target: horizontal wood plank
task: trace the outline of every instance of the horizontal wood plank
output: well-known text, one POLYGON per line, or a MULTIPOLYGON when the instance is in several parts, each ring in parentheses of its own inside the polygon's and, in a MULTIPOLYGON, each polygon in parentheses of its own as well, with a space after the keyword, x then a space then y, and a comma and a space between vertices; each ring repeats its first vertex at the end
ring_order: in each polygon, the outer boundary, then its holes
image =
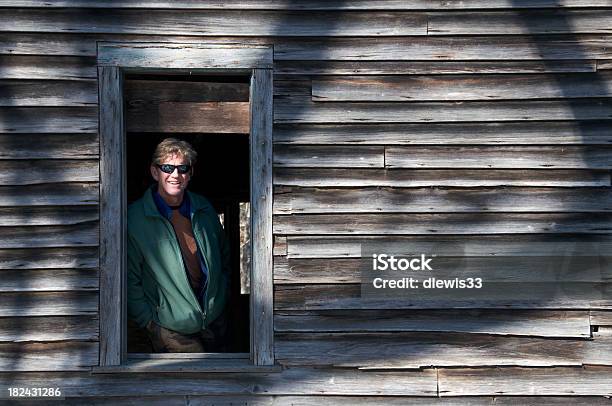
MULTIPOLYGON (((285 37, 268 38, 240 37, 207 38, 205 42, 223 45, 243 44, 248 46, 274 44, 274 62, 285 60, 316 61, 411 61, 506 61, 510 62, 521 61, 539 62, 550 61, 603 60, 612 59, 612 50, 606 45, 611 41, 608 35, 583 35, 564 35, 539 36, 537 44, 528 36, 517 36, 415 37, 341 38, 311 39, 302 38, 296 39, 285 37)), ((82 34, 78 35, 43 33, 0 33, 0 54, 40 55, 57 56, 96 56, 96 41, 194 42, 194 37, 166 36, 145 36, 114 34, 82 34)), ((202 66, 197 60, 194 67, 202 66)))
POLYGON ((602 72, 597 74, 566 74, 544 75, 535 74, 523 75, 506 74, 502 75, 483 75, 476 77, 472 75, 401 76, 369 77, 354 76, 350 78, 336 77, 317 78, 312 80, 312 99, 317 102, 352 101, 452 101, 530 99, 608 97, 612 95, 612 74, 602 72))
POLYGON ((438 186, 461 187, 523 186, 546 187, 577 187, 590 186, 594 187, 610 185, 610 173, 606 171, 572 170, 557 170, 553 169, 539 170, 512 170, 478 169, 474 170, 428 169, 374 169, 294 168, 276 167, 274 173, 274 185, 312 187, 365 187, 369 186, 386 187, 425 187, 438 186))
POLYGON ((305 97, 310 97, 312 89, 312 82, 310 78, 306 77, 287 77, 283 78, 277 76, 274 81, 274 85, 273 92, 274 97, 281 96, 295 96, 297 95, 305 97))
POLYGON ((298 259, 282 257, 274 258, 274 283, 277 285, 285 284, 328 283, 335 283, 339 284, 344 283, 360 283, 361 277, 360 271, 364 260, 359 258, 310 259, 298 259))
MULTIPOLYGON (((280 406, 289 405, 312 406, 361 406, 365 405, 388 406, 422 405, 424 401, 421 397, 393 396, 344 396, 306 395, 296 396, 284 395, 280 396, 248 395, 189 395, 188 400, 195 405, 219 405, 228 406, 237 404, 259 406, 280 406)), ((546 396, 522 396, 464 396, 466 397, 427 398, 427 405, 483 406, 514 405, 518 403, 524 406, 538 406, 544 403, 548 405, 564 405, 568 403, 578 404, 582 401, 594 406, 609 405, 607 397, 587 396, 562 396, 558 397, 546 396)), ((146 396, 147 404, 154 406, 183 406, 185 402, 185 396, 165 396, 146 396)), ((112 398, 113 405, 120 406, 130 406, 142 400, 138 395, 129 397, 112 398)), ((108 399, 103 397, 91 397, 86 399, 89 405, 96 406, 108 403, 108 399)), ((64 405, 73 406, 80 406, 84 400, 78 398, 68 398, 62 401, 64 405)))
POLYGON ((276 145, 274 148, 273 162, 275 167, 348 167, 352 168, 375 167, 380 168, 384 166, 384 147, 380 146, 375 147, 369 146, 306 146, 276 145))
POLYGON ((444 147, 438 146, 426 147, 406 147, 395 146, 385 148, 385 165, 389 168, 458 168, 533 169, 612 169, 612 155, 610 149, 606 147, 578 146, 551 147, 539 146, 530 147, 526 146, 486 146, 444 147))
POLYGON ((365 125, 355 124, 307 124, 289 125, 279 124, 275 126, 274 142, 278 144, 340 144, 417 145, 421 144, 434 145, 440 144, 447 145, 461 144, 522 145, 599 144, 612 145, 612 136, 609 131, 609 123, 605 121, 539 121, 537 122, 462 123, 374 124, 365 125))
POLYGON ((591 362, 596 358, 599 365, 611 365, 612 355, 603 351, 604 344, 588 340, 552 340, 544 338, 489 336, 485 335, 473 335, 468 337, 459 333, 378 333, 368 334, 348 334, 337 336, 329 334, 288 334, 276 335, 276 355, 279 362, 285 365, 312 365, 348 367, 357 367, 363 369, 411 369, 427 367, 462 367, 517 366, 543 367, 558 366, 580 366, 584 363, 591 362))
MULTIPOLYGON (((193 402, 208 402, 220 406, 222 401, 234 402, 228 404, 243 404, 269 406, 279 406, 291 404, 298 404, 302 406, 361 406, 365 405, 386 406, 415 405, 423 405, 424 399, 416 397, 391 397, 361 396, 357 397, 327 396, 302 396, 298 397, 284 396, 277 396, 269 399, 259 396, 253 398, 245 397, 231 397, 218 400, 210 397, 203 398, 190 396, 189 400, 193 402)), ((550 405, 564 405, 568 403, 576 403, 585 402, 592 406, 609 405, 609 400, 605 397, 590 396, 572 397, 567 396, 559 397, 529 397, 507 396, 471 397, 427 398, 426 404, 432 405, 477 406, 485 406, 513 405, 520 404, 524 406, 539 406, 543 403, 550 405)))
POLYGON ((97 107, 0 107, 0 133, 96 133, 98 128, 98 116, 97 107))
MULTIPOLYGON (((429 277, 452 279, 456 277, 465 278, 482 278, 484 289, 491 289, 483 295, 491 296, 499 287, 488 287, 489 283, 511 286, 515 284, 533 285, 533 296, 540 295, 541 290, 538 284, 550 284, 550 292, 556 291, 555 283, 560 282, 574 283, 585 282, 599 284, 612 282, 612 270, 607 268, 610 264, 612 258, 604 253, 593 257, 573 256, 571 252, 556 255, 552 253, 541 257, 532 256, 522 257, 518 256, 472 257, 443 257, 437 252, 426 251, 423 255, 431 256, 432 272, 394 272, 381 273, 382 277, 398 278, 412 275, 422 282, 429 277)), ((368 254, 361 258, 324 258, 320 259, 306 258, 274 258, 274 283, 279 284, 304 284, 308 283, 325 284, 350 284, 371 282, 374 277, 371 267, 371 259, 370 252, 380 252, 377 250, 367 250, 368 254)), ((400 255, 390 251, 383 251, 389 255, 400 255)), ((502 297, 505 292, 499 292, 496 296, 502 297)), ((517 298, 521 295, 517 293, 517 298)))
POLYGON ((535 256, 552 256, 558 253, 574 256, 600 256, 612 251, 612 238, 605 235, 585 235, 571 236, 565 235, 528 234, 506 236, 502 235, 472 236, 463 235, 451 236, 416 236, 412 235, 380 236, 287 236, 287 258, 360 258, 364 249, 369 248, 405 256, 409 256, 424 253, 434 253, 439 256, 485 257, 490 256, 522 257, 535 256))
POLYGON ((0 318, 0 342, 56 341, 79 340, 86 341, 94 341, 98 340, 98 318, 91 316, 37 316, 33 317, 4 317, 0 318))
POLYGON ((445 13, 428 13, 428 35, 484 35, 493 34, 516 35, 557 34, 607 33, 611 32, 608 22, 612 16, 611 11, 607 10, 548 10, 544 11, 499 12, 445 13))
MULTIPOLYGON (((135 42, 136 37, 124 42, 99 42, 97 48, 97 61, 99 66, 119 66, 123 68, 178 69, 185 73, 206 69, 209 74, 211 69, 239 69, 245 73, 254 68, 272 68, 273 49, 267 45, 259 45, 245 41, 223 42, 215 44, 208 41, 204 44, 194 42, 192 36, 187 40, 178 38, 170 44, 167 36, 155 37, 146 36, 146 42, 135 42), (161 39, 163 41, 153 42, 157 39, 161 39)), ((178 13, 179 28, 183 23, 185 13, 178 13)), ((186 35, 196 34, 189 28, 186 35)), ((162 19, 167 21, 166 17, 162 11, 162 19)), ((170 22, 171 26, 175 26, 176 22, 170 22)), ((121 25, 122 31, 126 25, 121 25)), ((167 31, 164 35, 170 35, 167 31)))
POLYGON ((432 61, 428 62, 414 61, 288 61, 275 62, 274 72, 278 75, 408 75, 432 75, 436 74, 459 75, 463 74, 538 73, 585 72, 595 72, 599 65, 593 60, 571 60, 549 61, 491 61, 475 62, 471 61, 457 62, 442 62, 432 61))
POLYGON ((308 235, 319 234, 335 235, 339 234, 356 235, 383 235, 420 234, 427 235, 450 234, 498 234, 571 233, 606 234, 612 232, 612 215, 607 214, 579 213, 552 214, 492 213, 454 214, 320 214, 275 216, 273 225, 274 233, 288 235, 308 235))
MULTIPOLYGON (((55 165, 45 161, 34 161, 41 159, 96 159, 99 155, 99 142, 97 134, 0 134, 0 144, 7 147, 0 149, 0 159, 25 160, 21 163, 15 162, 1 162, 0 165, 10 171, 12 167, 20 170, 24 168, 32 172, 33 176, 22 174, 23 179, 27 182, 36 182, 31 178, 38 178, 45 182, 49 181, 41 171, 49 172, 53 177, 60 176, 58 166, 64 166, 64 176, 70 176, 79 181, 94 181, 99 179, 99 175, 95 180, 91 167, 92 161, 79 163, 66 161, 61 161, 55 165), (77 176, 77 172, 82 173, 77 176), (77 165, 80 169, 76 170, 77 165), (85 171, 88 175, 81 172, 85 171)), ((11 175, 5 173, 3 181, 7 181, 11 175)))
POLYGON ((280 372, 243 374, 202 374, 198 375, 186 374, 137 374, 127 379, 121 374, 39 374, 33 373, 25 375, 7 374, 0 375, 0 390, 6 393, 8 387, 28 386, 27 381, 31 387, 60 387, 65 397, 109 397, 133 395, 145 396, 162 395, 194 395, 201 394, 226 396, 230 393, 261 395, 306 395, 310 394, 359 396, 376 395, 383 393, 387 396, 437 396, 436 371, 432 369, 420 371, 380 372, 358 371, 349 369, 287 368, 280 372), (202 385, 202 379, 206 379, 206 384, 202 385))
POLYGON ((275 285, 275 310, 285 311, 290 310, 308 311, 321 310, 370 310, 421 309, 439 309, 444 308, 467 309, 480 309, 484 308, 497 309, 550 309, 557 310, 561 308, 566 309, 612 309, 612 300, 584 300, 556 298, 551 298, 544 300, 497 300, 493 301, 477 300, 420 300, 396 298, 397 299, 385 298, 378 300, 362 300, 360 285, 356 284, 352 285, 311 285, 275 285))
POLYGON ((496 396, 513 395, 548 396, 559 395, 571 396, 590 395, 611 396, 612 388, 609 383, 612 378, 612 367, 589 367, 585 368, 512 368, 444 369, 438 370, 440 396, 485 395, 495 394, 496 396))
POLYGON ((592 310, 590 313, 590 321, 591 325, 600 326, 612 326, 612 311, 592 310))
POLYGON ((0 371, 8 372, 15 371, 71 371, 88 370, 93 365, 97 364, 98 360, 99 342, 59 342, 57 343, 12 343, 0 344, 0 371))
POLYGON ((74 291, 70 292, 30 292, 26 294, 14 292, 4 292, 0 294, 0 317, 6 317, 47 316, 61 316, 96 315, 98 311, 98 304, 99 300, 97 292, 87 291, 74 291))
MULTIPOLYGON (((43 226, 26 226, 2 227, 0 230, 0 248, 31 248, 64 247, 97 246, 99 243, 99 226, 97 221, 75 225, 43 226)), ((70 217, 75 220, 76 214, 71 212, 70 217)))
MULTIPOLYGON (((188 400, 193 405, 218 405, 229 406, 233 405, 274 406, 294 405, 307 406, 362 406, 367 405, 388 406, 423 405, 424 401, 421 397, 395 396, 349 396, 301 395, 297 396, 285 395, 275 395, 271 396, 257 395, 189 395, 188 400)), ((427 405, 482 406, 514 405, 519 404, 524 406, 559 405, 587 403, 594 406, 609 405, 609 401, 606 397, 598 396, 491 396, 471 396, 436 398, 427 397, 427 405)), ((185 396, 176 395, 166 396, 162 395, 156 396, 146 396, 147 405, 158 406, 185 406, 185 396)), ((112 398, 113 405, 120 406, 130 406, 143 400, 141 396, 122 396, 112 398)), ((96 406, 108 403, 108 398, 102 397, 88 397, 86 401, 88 405, 96 406)), ((80 406, 83 402, 83 398, 68 398, 62 401, 62 405, 73 406, 80 406)))
POLYGON ((212 101, 223 102, 249 102, 249 83, 232 83, 197 81, 167 80, 156 80, 130 79, 129 76, 124 82, 124 97, 128 107, 132 104, 138 104, 172 102, 208 102, 212 101))
POLYGON ((1 0, 0 7, 71 8, 100 8, 171 9, 175 8, 191 10, 195 9, 212 10, 216 9, 245 10, 367 10, 464 10, 528 8, 571 8, 612 7, 612 2, 608 0, 491 0, 484 2, 480 0, 455 1, 431 0, 420 0, 408 2, 400 0, 359 0, 348 2, 337 0, 320 0, 294 3, 283 0, 259 0, 255 1, 235 0, 226 0, 222 2, 208 1, 179 0, 175 1, 161 0, 99 0, 92 2, 85 0, 1 0))
POLYGON ((275 312, 274 323, 276 333, 305 333, 392 332, 454 332, 459 333, 526 336, 590 338, 589 311, 535 311, 514 310, 510 311, 496 310, 391 310, 385 311, 375 310, 345 311, 275 312))
POLYGON ((157 104, 131 104, 126 107, 126 125, 127 131, 138 132, 150 132, 179 133, 191 132, 204 133, 235 133, 248 134, 250 129, 250 108, 248 102, 205 102, 201 103, 181 102, 161 102, 157 104))
MULTIPOLYGON (((95 222, 99 219, 99 215, 97 206, 89 205, 78 205, 80 206, 68 207, 61 206, 55 207, 10 207, 0 208, 0 226, 4 227, 27 226, 62 225, 74 225, 95 222)), ((7 227, 4 231, 9 232, 7 227)))
POLYGON ((604 60, 600 61, 597 61, 596 67, 597 69, 597 71, 606 71, 604 70, 612 69, 612 61, 609 61, 604 60))
POLYGON ((327 188, 307 188, 275 187, 274 214, 351 213, 381 213, 466 212, 601 212, 612 211, 612 190, 608 188, 582 188, 578 189, 562 188, 469 188, 457 189, 435 188, 355 188, 351 189, 327 188))
POLYGON ((98 183, 49 183, 47 184, 20 186, 0 186, 0 207, 31 206, 97 206, 99 202, 99 187, 98 183))
POLYGON ((83 57, 96 58, 96 37, 93 35, 50 34, 22 33, 5 33, 0 35, 0 54, 39 57, 43 55, 48 56, 57 57, 61 56, 68 57, 83 57))
MULTIPOLYGON (((160 355, 158 354, 130 354, 127 361, 117 366, 108 366, 94 367, 93 373, 112 374, 132 374, 136 373, 157 374, 162 374, 209 373, 213 374, 224 373, 267 373, 276 372, 282 369, 278 366, 266 366, 254 365, 248 358, 222 357, 189 357, 172 358, 158 357, 147 357, 147 355, 160 355), (146 357, 139 357, 143 355, 146 357)), ((218 353, 213 355, 222 355, 218 353)))
POLYGON ((402 61, 518 61, 578 60, 589 59, 612 59, 612 50, 605 44, 610 41, 604 35, 563 35, 539 36, 536 44, 531 36, 441 36, 392 38, 336 39, 314 39, 286 40, 275 42, 274 56, 275 60, 301 60, 402 61))
POLYGON ((276 11, 252 11, 248 13, 239 13, 220 10, 202 12, 195 10, 186 13, 180 10, 149 10, 144 20, 140 10, 123 10, 109 9, 102 13, 96 10, 79 9, 75 10, 15 10, 8 9, 3 11, 0 21, 0 31, 23 32, 115 33, 128 34, 212 36, 235 35, 266 36, 356 36, 379 35, 427 35, 427 15, 403 12, 383 13, 374 11, 362 13, 358 11, 343 15, 340 20, 334 13, 322 12, 311 12, 307 13, 276 11))
POLYGON ((25 270, 22 269, 18 270, 2 270, 0 273, 3 283, 0 287, 0 292, 21 292, 25 293, 34 291, 62 291, 85 290, 98 290, 99 284, 99 276, 97 270, 61 269, 47 269, 25 270))
MULTIPOLYGON (((357 397, 349 396, 313 396, 307 395, 295 396, 233 395, 190 395, 187 400, 195 405, 234 405, 239 404, 243 405, 264 406, 298 405, 305 406, 339 406, 374 405, 378 406, 385 405, 393 406, 402 405, 415 405, 422 404, 423 399, 410 397, 361 396, 357 397)), ((454 399, 428 398, 428 404, 434 405, 448 405, 452 404, 461 405, 493 406, 498 399, 491 397, 465 397, 458 401, 454 399)), ((178 395, 162 396, 146 396, 147 405, 156 406, 185 406, 187 396, 178 395)), ((123 396, 119 398, 112 398, 113 405, 120 406, 130 406, 143 400, 140 396, 123 396)), ((100 397, 90 397, 86 399, 88 405, 97 406, 108 402, 108 398, 100 397)), ((84 400, 80 398, 69 398, 62 401, 63 405, 72 406, 80 406, 84 400)), ((605 398, 591 397, 593 405, 607 404, 605 398)), ((529 398, 520 398, 524 405, 535 405, 535 403, 527 403, 529 398)), ((578 400, 584 400, 583 396, 578 400)), ((547 401, 552 398, 548 397, 547 401)))
POLYGON ((62 269, 67 268, 96 269, 99 265, 99 253, 97 247, 84 247, 80 248, 43 248, 21 249, 0 249, 0 269, 62 269))
POLYGON ((126 80, 125 85, 125 92, 127 123, 128 131, 155 132, 199 132, 222 133, 249 133, 249 85, 244 83, 200 82, 145 80, 126 80))
MULTIPOLYGON (((177 59, 176 53, 172 51, 169 55, 160 49, 154 50, 154 42, 177 43, 193 43, 194 48, 202 48, 201 41, 195 40, 193 36, 147 35, 97 34, 79 34, 25 33, 11 33, 5 34, 0 32, 0 54, 44 56, 69 56, 90 57, 97 61, 97 52, 98 42, 104 42, 104 45, 112 48, 121 47, 118 43, 113 45, 108 42, 130 42, 133 48, 139 42, 146 42, 150 54, 156 53, 161 62, 169 64, 176 61, 175 67, 183 69, 182 73, 187 74, 197 68, 201 68, 205 65, 215 66, 212 59, 201 59, 202 54, 191 52, 183 58, 177 59)), ((260 47, 259 51, 253 52, 241 52, 239 61, 227 58, 218 61, 218 67, 250 67, 257 66, 271 68, 271 62, 262 62, 262 57, 271 61, 270 39, 237 37, 207 37, 205 48, 212 45, 235 49, 245 45, 249 48, 260 47)), ((114 59, 109 59, 109 63, 118 63, 120 55, 115 54, 114 59)), ((173 50, 172 44, 167 44, 164 48, 173 50)), ((138 64, 143 64, 142 59, 131 61, 138 64)))
POLYGON ((577 99, 569 101, 552 100, 510 101, 433 102, 396 103, 390 102, 377 102, 346 103, 338 102, 317 103, 301 96, 275 97, 274 123, 305 123, 412 123, 475 122, 566 120, 602 120, 612 118, 612 99, 577 99))
MULTIPOLYGON (((48 160, 34 159, 32 160, 8 160, 4 161, 0 160, 0 181, 3 186, 16 185, 38 185, 48 183, 71 182, 99 182, 99 164, 97 160, 48 160)), ((20 147, 25 147, 17 145, 17 151, 10 152, 19 152, 20 147)), ((13 138, 21 138, 21 136, 13 136, 13 138)), ((46 138, 53 138, 53 136, 47 136, 46 138)), ((80 138, 74 136, 70 139, 80 138)))
POLYGON ((97 79, 97 74, 95 66, 96 62, 94 58, 84 57, 77 57, 21 55, 12 55, 8 56, 0 56, 0 79, 26 79, 49 80, 82 80, 97 79))
POLYGON ((17 106, 23 107, 30 106, 37 107, 48 106, 52 107, 67 106, 96 106, 98 101, 97 94, 97 84, 95 80, 66 81, 36 80, 2 80, 0 83, 0 106, 4 107, 17 106))
MULTIPOLYGON (((46 33, 11 33, 5 34, 0 32, 0 54, 42 56, 73 56, 93 58, 99 65, 97 50, 99 41, 101 47, 123 47, 119 43, 130 43, 132 49, 139 44, 145 43, 150 54, 160 58, 158 63, 171 64, 166 67, 176 67, 183 74, 195 73, 194 70, 206 67, 230 68, 243 69, 243 74, 255 66, 263 68, 271 68, 272 51, 270 47, 271 40, 266 38, 234 37, 207 37, 205 46, 199 39, 191 36, 151 35, 127 35, 119 33, 109 34, 81 34, 77 35, 64 33, 60 34, 46 33), (184 58, 177 59, 176 52, 171 51, 169 55, 159 48, 155 51, 155 43, 167 43, 162 48, 171 50, 176 49, 176 44, 181 42, 183 50, 188 42, 192 45, 191 49, 222 47, 235 50, 241 47, 250 49, 241 52, 238 59, 225 58, 221 61, 218 54, 216 62, 212 58, 205 59, 201 58, 202 53, 187 53, 184 58)), ((117 63, 121 55, 115 54, 114 59, 103 59, 110 64, 117 63)), ((141 54, 133 63, 142 65, 145 54, 141 54)), ((133 52, 128 54, 130 58, 134 56, 133 52)), ((233 56, 239 56, 234 51, 233 56)))

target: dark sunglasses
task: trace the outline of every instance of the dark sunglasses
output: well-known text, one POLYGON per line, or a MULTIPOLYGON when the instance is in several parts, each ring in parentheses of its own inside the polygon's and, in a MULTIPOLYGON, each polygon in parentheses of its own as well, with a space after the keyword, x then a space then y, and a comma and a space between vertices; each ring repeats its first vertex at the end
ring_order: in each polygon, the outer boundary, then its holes
POLYGON ((157 164, 156 166, 163 172, 168 174, 172 174, 176 168, 178 169, 178 173, 180 174, 184 174, 190 171, 191 167, 191 165, 187 165, 185 164, 181 165, 161 164, 157 164))

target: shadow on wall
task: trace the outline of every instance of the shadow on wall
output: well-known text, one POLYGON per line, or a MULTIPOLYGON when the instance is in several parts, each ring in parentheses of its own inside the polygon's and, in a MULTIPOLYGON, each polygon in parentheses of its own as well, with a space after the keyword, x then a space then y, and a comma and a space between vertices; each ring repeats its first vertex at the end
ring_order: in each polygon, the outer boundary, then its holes
MULTIPOLYGON (((348 366, 385 363, 401 354, 400 362, 413 367, 415 359, 443 360, 445 351, 452 353, 458 348, 466 348, 467 357, 481 354, 470 348, 470 344, 452 333, 443 336, 427 333, 417 333, 373 331, 377 336, 373 338, 356 330, 342 329, 336 325, 343 335, 332 338, 328 337, 329 330, 319 329, 317 333, 304 337, 294 330, 278 334, 279 340, 278 358, 297 364, 303 363, 340 364, 348 366), (310 359, 307 352, 300 360, 301 352, 305 347, 299 343, 314 346, 321 355, 313 355, 310 359), (381 336, 390 344, 387 350, 377 351, 381 346, 381 336), (342 353, 335 350, 350 348, 342 353), (443 339, 449 341, 440 344, 443 339)), ((548 48, 549 38, 562 38, 571 45, 569 60, 592 60, 591 54, 582 49, 582 36, 573 33, 572 15, 559 3, 552 5, 558 8, 539 11, 531 11, 525 8, 526 2, 517 0, 509 3, 513 20, 520 21, 522 25, 518 33, 524 38, 528 38, 535 48, 534 53, 542 54, 542 62, 552 70, 558 70, 557 60, 549 59, 551 54, 548 48), (543 19, 552 24, 542 24, 543 19)), ((587 77, 589 84, 597 98, 575 98, 575 90, 561 79, 567 77, 551 73, 550 77, 557 80, 556 87, 560 94, 556 98, 569 108, 575 120, 576 136, 583 137, 585 145, 590 144, 593 137, 592 122, 589 113, 589 106, 607 105, 609 92, 607 82, 597 70, 589 73, 575 73, 587 77)), ((14 123, 32 122, 37 123, 30 127, 33 132, 52 133, 24 108, 3 108, 0 114, 0 128, 5 135, 0 136, 5 152, 22 148, 21 134, 14 130, 14 123)), ((20 317, 29 314, 17 311, 36 305, 45 308, 54 308, 44 301, 40 302, 28 293, 5 293, 3 295, 3 305, 6 309, 5 316, 14 318, 14 331, 31 331, 28 317, 20 317)), ((559 344, 553 345, 544 350, 544 358, 533 362, 545 364, 553 359, 556 364, 566 362, 572 365, 579 365, 581 346, 576 345, 575 350, 567 345, 567 341, 559 340, 559 344), (565 346, 563 352, 557 352, 561 345, 565 346)), ((529 338, 513 338, 509 339, 497 337, 482 341, 482 336, 473 339, 484 347, 491 344, 506 348, 510 363, 514 361, 511 353, 519 346, 524 344, 532 349, 534 358, 538 353, 540 340, 529 338)), ((11 337, 4 346, 12 355, 3 369, 17 369, 28 361, 27 356, 34 347, 17 346, 12 342, 20 340, 11 337)), ((463 18, 474 19, 476 26, 470 28, 469 34, 479 35, 478 30, 486 30, 496 24, 490 24, 489 18, 499 12, 473 12, 466 10, 464 15, 457 15, 456 19, 463 18)), ((67 301, 58 304, 59 308, 66 303, 76 307, 86 302, 86 308, 95 311, 95 304, 90 301, 97 298, 93 293, 76 292, 57 293, 67 301)), ((351 313, 376 318, 411 316, 413 309, 376 311, 349 310, 342 317, 351 313)), ((287 24, 294 24, 294 18, 284 22, 282 18, 275 21, 276 32, 272 29, 272 37, 287 35, 287 24)), ((328 26, 329 32, 335 34, 343 26, 342 13, 338 12, 337 19, 328 26)), ((333 60, 326 51, 327 47, 323 47, 313 58, 323 61, 333 60)), ((468 200, 459 203, 466 206, 487 207, 486 199, 475 203, 468 200)), ((90 360, 70 359, 71 365, 92 365, 98 362, 90 360)), ((4 205, 23 204, 23 201, 5 196, 1 199, 4 205)), ((322 311, 316 314, 334 319, 336 311, 322 311)), ((287 1, 286 8, 301 8, 303 3, 287 1)), ((482 311, 493 319, 488 328, 493 330, 495 322, 494 312, 482 311)), ((85 346, 91 344, 87 340, 68 344, 68 346, 85 346)), ((477 214, 470 217, 471 224, 477 224, 482 217, 477 214)), ((299 312, 288 311, 284 312, 295 321, 299 312)), ((351 2, 334 1, 339 10, 351 2)), ((3 222, 4 231, 20 232, 3 222)), ((462 318, 463 312, 452 310, 448 313, 462 318)), ((590 165, 589 156, 583 156, 585 167, 590 165)), ((51 344, 36 343, 31 345, 43 348, 51 344)), ((389 221, 388 226, 392 231, 398 225, 389 221)), ((477 362, 477 357, 472 357, 472 361, 464 357, 463 362, 477 362)), ((577 213, 567 213, 567 219, 574 219, 577 213)), ((399 41, 410 42, 410 37, 400 37, 399 41)), ((5 241, 4 249, 15 248, 5 241)), ((376 124, 372 124, 372 134, 376 134, 376 124)), ((581 238, 581 234, 571 235, 562 236, 581 238)), ((24 280, 22 287, 27 287, 30 281, 24 280)), ((564 147, 552 145, 561 152, 564 147)), ((572 207, 572 212, 578 212, 580 208, 572 207)), ((480 317, 480 313, 474 314, 469 311, 472 316, 480 317)), ((609 148, 600 145, 594 148, 609 148)), ((342 319, 336 318, 337 323, 341 323, 342 319)), ((12 159, 8 153, 4 158, 12 159)), ((526 106, 533 102, 525 101, 526 106)), ((10 179, 11 183, 19 179, 10 179)), ((298 117, 303 115, 296 111, 298 117)), ((603 189, 610 190, 608 185, 603 189)), ((559 221, 564 222, 560 215, 559 221)), ((527 311, 525 317, 530 317, 527 311)))
MULTIPOLYGON (((582 340, 590 337, 587 312, 579 310, 573 345, 564 340, 545 340, 537 337, 548 334, 544 331, 528 334, 536 337, 508 337, 475 335, 466 338, 464 332, 483 333, 507 331, 520 335, 521 324, 535 317, 546 323, 539 310, 512 310, 513 318, 504 310, 475 310, 429 311, 430 321, 440 316, 449 327, 444 335, 423 332, 426 324, 411 307, 418 308, 419 304, 403 301, 374 304, 371 308, 361 302, 359 289, 348 285, 320 286, 314 285, 283 289, 284 300, 294 299, 295 306, 276 312, 275 325, 277 332, 277 358, 290 364, 378 368, 417 368, 430 366, 489 365, 524 365, 528 366, 581 365, 585 351, 582 340), (405 322, 408 331, 419 331, 423 333, 401 332, 402 327, 388 328, 390 322, 405 322), (525 351, 522 355, 515 354, 518 347, 525 351), (488 321, 478 326, 484 316, 488 321), (460 353, 464 354, 459 359, 453 357, 460 353), (461 317, 466 325, 459 326, 461 317)), ((541 115, 549 108, 556 114, 568 116, 567 136, 577 148, 570 147, 579 157, 576 167, 592 169, 606 175, 610 170, 602 162, 601 154, 592 154, 596 150, 608 152, 607 126, 610 90, 607 81, 592 63, 588 70, 573 61, 593 61, 593 54, 584 50, 584 36, 574 33, 571 14, 558 2, 549 2, 550 8, 530 11, 528 1, 508 1, 508 10, 497 11, 465 10, 447 20, 451 28, 454 24, 466 30, 446 35, 484 36, 486 41, 496 42, 491 29, 512 30, 509 42, 526 40, 531 46, 528 59, 537 61, 532 55, 541 55, 543 70, 550 81, 550 97, 521 101, 529 119, 534 119, 529 107, 537 107, 541 115), (550 49, 550 39, 564 40, 564 52, 550 49), (575 89, 576 82, 588 84, 575 89)), ((522 250, 534 251, 533 244, 544 244, 558 236, 566 252, 550 251, 551 257, 576 254, 581 243, 608 237, 609 215, 605 214, 583 213, 581 208, 570 201, 559 201, 550 217, 545 212, 534 228, 529 224, 530 218, 503 213, 498 220, 490 211, 492 206, 499 205, 499 196, 493 193, 488 197, 481 195, 473 198, 464 193, 460 201, 451 201, 458 195, 446 194, 450 205, 455 203, 466 209, 480 212, 465 214, 471 228, 498 223, 507 228, 507 219, 513 217, 523 230, 540 230, 513 246, 517 256, 522 250), (588 236, 589 231, 598 236, 588 236)), ((456 225, 457 216, 450 214, 439 216, 431 232, 456 225)), ((388 223, 381 222, 392 235, 406 228, 390 215, 388 223)), ((351 226, 364 226, 358 215, 349 219, 349 213, 344 230, 347 237, 353 234, 351 226)), ((309 59, 332 60, 326 53, 333 45, 322 47, 318 55, 311 48, 308 52, 309 59)), ((564 146, 550 142, 546 151, 556 156, 541 159, 552 160, 564 153, 564 146)), ((513 153, 516 160, 520 160, 522 151, 538 154, 538 148, 525 147, 513 153)), ((540 308, 547 308, 546 302, 554 303, 558 297, 543 297, 540 308)), ((610 189, 609 185, 597 189, 603 198, 608 198, 610 189)), ((547 311, 555 317, 572 317, 569 313, 547 311)), ((302 114, 297 107, 292 113, 297 117, 308 117, 310 112, 302 114)), ((372 129, 372 138, 376 137, 377 124, 369 124, 372 129)), ((448 103, 447 107, 464 105, 471 102, 448 103)), ((360 62, 372 58, 355 56, 360 62)), ((486 61, 488 56, 482 55, 477 60, 486 61)), ((480 251, 490 251, 487 246, 481 246, 480 251)), ((538 121, 550 120, 540 115, 538 121)), ((408 36, 399 41, 411 41, 408 36)), ((447 50, 453 54, 462 50, 447 50)), ((282 101, 277 96, 275 106, 282 101)), ((566 260, 556 257, 558 263, 566 260)))

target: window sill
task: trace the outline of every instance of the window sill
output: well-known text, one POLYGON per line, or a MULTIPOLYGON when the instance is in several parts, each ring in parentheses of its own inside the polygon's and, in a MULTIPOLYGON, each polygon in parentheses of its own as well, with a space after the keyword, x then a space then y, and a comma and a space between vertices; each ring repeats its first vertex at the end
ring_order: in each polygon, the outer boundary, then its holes
POLYGON ((134 373, 152 372, 157 373, 269 373, 282 371, 280 365, 263 366, 253 365, 249 359, 230 359, 174 358, 162 358, 158 359, 129 359, 125 364, 116 366, 93 366, 91 372, 97 374, 134 373))

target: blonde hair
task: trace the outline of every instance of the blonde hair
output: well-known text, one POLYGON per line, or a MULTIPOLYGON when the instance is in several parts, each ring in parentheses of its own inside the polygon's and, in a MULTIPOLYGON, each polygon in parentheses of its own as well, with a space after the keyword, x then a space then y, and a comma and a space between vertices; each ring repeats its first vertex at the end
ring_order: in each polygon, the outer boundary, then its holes
POLYGON ((152 156, 152 164, 163 164, 162 160, 167 157, 174 155, 179 155, 188 161, 189 165, 194 165, 197 159, 197 153, 189 143, 175 138, 166 138, 158 144, 152 156))

